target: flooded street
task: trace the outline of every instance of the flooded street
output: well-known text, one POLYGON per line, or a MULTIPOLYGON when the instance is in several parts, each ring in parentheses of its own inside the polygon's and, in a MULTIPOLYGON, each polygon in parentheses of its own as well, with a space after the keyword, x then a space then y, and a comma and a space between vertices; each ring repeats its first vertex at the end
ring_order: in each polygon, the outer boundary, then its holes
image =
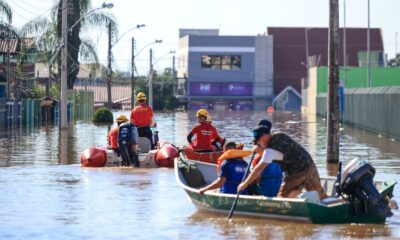
MULTIPOLYGON (((106 144, 106 136, 110 126, 79 122, 70 126, 68 134, 60 135, 57 127, 52 126, 30 129, 0 130, 0 239, 297 239, 302 238, 315 239, 366 238, 389 239, 400 238, 400 212, 394 209, 394 216, 384 225, 341 224, 337 225, 313 225, 313 224, 240 217, 234 216, 232 222, 227 222, 225 215, 197 211, 177 183, 172 169, 80 168, 80 154, 86 147, 106 144)), ((280 131, 288 134, 303 145, 311 154, 322 176, 337 174, 325 163, 326 149, 326 128, 324 119, 289 113, 275 113, 269 116, 264 112, 238 112, 211 112, 212 120, 221 135, 232 141, 244 143, 246 149, 251 147, 251 130, 261 118, 269 118, 273 123, 273 131, 280 131)), ((345 126, 341 134, 340 156, 345 164, 355 157, 368 159, 378 172, 375 179, 400 181, 400 142, 363 131, 345 126)), ((155 113, 160 138, 180 146, 186 144, 186 135, 195 123, 194 112, 155 113)), ((398 185, 394 191, 394 199, 400 204, 400 191, 398 185)), ((114 117, 121 113, 130 114, 127 112, 117 112, 114 117)))

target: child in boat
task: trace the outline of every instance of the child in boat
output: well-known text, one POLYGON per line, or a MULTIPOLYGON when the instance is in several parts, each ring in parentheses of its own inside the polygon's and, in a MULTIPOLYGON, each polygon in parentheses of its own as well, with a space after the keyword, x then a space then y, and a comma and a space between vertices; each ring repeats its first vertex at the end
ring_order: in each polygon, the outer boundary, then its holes
POLYGON ((197 118, 199 123, 195 126, 193 128, 187 136, 187 139, 190 145, 186 148, 199 152, 212 152, 216 150, 216 148, 213 144, 218 141, 223 145, 224 139, 219 136, 217 131, 215 127, 211 125, 209 113, 206 109, 199 109, 196 114, 196 118, 197 118), (193 141, 192 139, 195 135, 195 139, 193 141))
MULTIPOLYGON (((219 163, 218 168, 218 178, 214 182, 209 185, 205 187, 200 189, 200 194, 202 194, 206 191, 213 189, 220 188, 220 192, 224 193, 235 194, 237 193, 237 187, 241 182, 246 171, 248 164, 244 161, 242 157, 250 155, 252 151, 236 150, 236 143, 232 142, 229 142, 224 145, 224 154, 222 154, 218 160, 219 163)), ((240 194, 247 194, 247 190, 243 190, 240 194)))

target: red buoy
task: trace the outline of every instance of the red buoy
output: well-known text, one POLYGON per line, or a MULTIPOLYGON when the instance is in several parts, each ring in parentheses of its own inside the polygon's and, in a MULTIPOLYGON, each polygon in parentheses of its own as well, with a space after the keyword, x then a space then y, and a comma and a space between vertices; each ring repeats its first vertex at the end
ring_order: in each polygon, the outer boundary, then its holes
POLYGON ((82 166, 87 167, 104 167, 106 164, 107 157, 106 150, 102 148, 94 147, 90 147, 88 148, 82 152, 81 157, 81 162, 82 166))
POLYGON ((173 168, 174 166, 174 158, 179 156, 179 153, 177 148, 173 145, 169 143, 162 143, 161 145, 160 143, 160 148, 157 152, 155 158, 156 163, 158 167, 162 167, 173 168))

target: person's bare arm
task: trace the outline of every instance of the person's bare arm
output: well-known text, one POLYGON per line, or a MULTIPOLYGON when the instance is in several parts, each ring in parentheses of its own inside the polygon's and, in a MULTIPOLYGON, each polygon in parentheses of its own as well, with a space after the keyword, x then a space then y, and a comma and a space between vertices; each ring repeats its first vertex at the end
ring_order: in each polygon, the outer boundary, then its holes
POLYGON ((206 191, 222 187, 224 184, 226 180, 226 178, 224 177, 218 177, 214 182, 207 186, 203 188, 202 187, 199 191, 201 195, 202 194, 206 191))
POLYGON ((238 192, 240 192, 247 188, 250 183, 251 183, 255 180, 260 176, 262 171, 267 167, 268 163, 260 162, 253 170, 245 180, 245 181, 240 184, 239 185, 237 189, 238 192))

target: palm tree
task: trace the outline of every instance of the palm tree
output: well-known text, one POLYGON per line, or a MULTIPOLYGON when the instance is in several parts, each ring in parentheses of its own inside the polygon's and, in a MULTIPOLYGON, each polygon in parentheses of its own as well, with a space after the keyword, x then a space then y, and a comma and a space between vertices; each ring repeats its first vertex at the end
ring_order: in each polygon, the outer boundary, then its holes
MULTIPOLYGON (((68 40, 68 88, 72 89, 79 70, 79 58, 84 61, 98 63, 98 58, 95 45, 92 42, 89 37, 85 37, 84 34, 95 28, 105 31, 107 23, 111 23, 112 29, 112 37, 115 39, 117 35, 117 26, 113 16, 102 12, 93 12, 86 16, 91 10, 90 5, 91 0, 68 0, 68 13, 67 18, 68 26, 75 26, 69 31, 68 40), (83 16, 84 16, 78 23, 77 21, 83 16)), ((58 66, 61 66, 58 46, 61 38, 62 8, 63 0, 60 0, 53 5, 50 16, 37 18, 28 23, 21 28, 21 34, 24 36, 36 37, 36 41, 37 49, 43 52, 49 52, 45 59, 50 62, 56 55, 58 58, 58 66)), ((61 72, 59 68, 59 73, 61 72)))
POLYGON ((12 20, 12 10, 10 6, 8 5, 6 1, 2 0, 0 0, 0 39, 9 38, 17 38, 17 33, 15 29, 11 26, 12 20))

